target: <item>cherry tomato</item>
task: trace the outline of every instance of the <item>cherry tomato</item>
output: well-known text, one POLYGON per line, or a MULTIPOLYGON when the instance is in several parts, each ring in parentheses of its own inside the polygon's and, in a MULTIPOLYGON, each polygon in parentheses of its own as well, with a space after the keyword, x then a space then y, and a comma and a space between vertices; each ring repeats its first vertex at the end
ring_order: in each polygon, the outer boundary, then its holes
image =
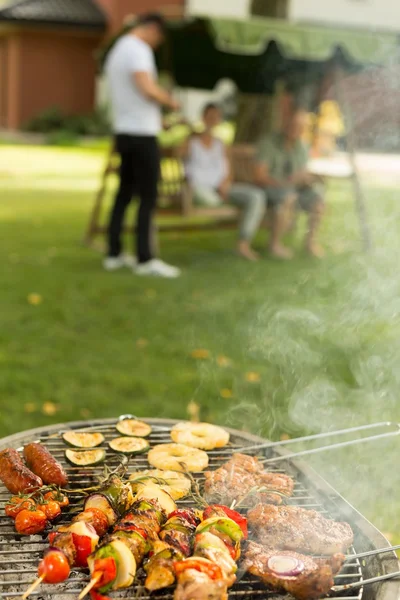
POLYGON ((103 537, 107 531, 109 527, 108 519, 104 513, 100 509, 94 508, 90 508, 77 515, 74 519, 74 521, 84 521, 89 524, 93 526, 97 534, 101 537, 103 537))
POLYGON ((79 567, 88 567, 87 559, 92 552, 92 540, 90 537, 76 534, 72 533, 73 542, 75 547, 76 551, 75 565, 79 567))
POLYGON ((59 491, 53 490, 55 491, 46 492, 48 493, 44 494, 44 498, 46 501, 53 500, 59 504, 61 508, 66 508, 69 504, 69 500, 67 496, 61 492, 59 491))
POLYGON ((61 508, 57 501, 51 500, 49 500, 45 503, 37 506, 37 509, 40 510, 45 513, 45 514, 48 519, 48 520, 52 521, 58 517, 61 513, 61 508))
POLYGON ((221 568, 216 564, 209 561, 204 561, 198 560, 194 557, 181 561, 175 562, 174 565, 175 572, 177 576, 184 572, 186 570, 191 569, 199 571, 206 574, 210 579, 215 580, 223 579, 223 574, 221 568))
POLYGON ((35 534, 41 532, 45 529, 47 522, 47 518, 44 512, 37 510, 28 510, 24 509, 16 516, 15 523, 15 527, 18 534, 25 535, 30 535, 35 534))
POLYGON ((42 560, 39 565, 38 572, 40 577, 44 576, 43 582, 53 584, 62 582, 67 579, 70 573, 70 567, 67 558, 63 552, 54 550, 56 551, 50 551, 42 560))
POLYGON ((98 559, 94 560, 94 571, 92 577, 96 578, 100 573, 101 577, 96 584, 95 588, 99 589, 114 581, 117 576, 117 566, 115 560, 111 557, 106 558, 98 559))
POLYGON ((35 501, 31 498, 26 498, 18 496, 13 496, 10 500, 5 507, 5 514, 9 517, 15 519, 18 513, 25 509, 32 509, 35 505, 35 501))

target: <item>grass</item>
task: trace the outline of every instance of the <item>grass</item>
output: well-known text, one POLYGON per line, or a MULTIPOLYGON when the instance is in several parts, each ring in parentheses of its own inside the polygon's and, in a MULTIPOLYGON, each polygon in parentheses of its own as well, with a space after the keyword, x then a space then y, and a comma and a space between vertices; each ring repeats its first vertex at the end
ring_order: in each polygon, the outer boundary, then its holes
MULTIPOLYGON (((256 265, 244 263, 233 254, 235 232, 212 232, 193 235, 170 234, 161 236, 162 257, 182 267, 185 275, 177 282, 139 279, 126 272, 106 275, 101 268, 99 254, 80 245, 104 157, 99 150, 13 147, 1 146, 0 153, 0 247, 2 263, 0 285, 0 436, 32 427, 81 418, 117 416, 124 413, 148 416, 183 418, 198 411, 200 418, 278 438, 386 420, 400 421, 399 386, 400 335, 399 212, 396 190, 369 188, 367 193, 376 252, 368 257, 360 252, 359 231, 348 184, 331 183, 328 192, 328 214, 321 232, 328 258, 320 262, 307 259, 300 251, 302 227, 289 243, 299 249, 295 261, 285 264, 265 259, 256 265)), ((400 523, 399 511, 400 479, 397 467, 397 438, 324 454, 311 462, 379 527, 395 536, 400 523)), ((256 242, 262 252, 265 245, 265 232, 260 233, 256 242)))

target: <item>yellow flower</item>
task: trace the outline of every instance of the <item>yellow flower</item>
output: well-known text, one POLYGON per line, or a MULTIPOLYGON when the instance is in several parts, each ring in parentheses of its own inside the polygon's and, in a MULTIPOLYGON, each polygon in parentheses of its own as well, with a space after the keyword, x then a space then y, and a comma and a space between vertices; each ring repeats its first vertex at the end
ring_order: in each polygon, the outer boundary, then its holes
POLYGON ((210 353, 208 350, 204 349, 196 349, 191 352, 191 354, 192 358, 199 359, 207 359, 210 357, 210 353))
POLYGON ((232 363, 231 359, 223 355, 219 355, 217 358, 217 362, 218 366, 223 367, 227 367, 231 365, 232 363))
POLYGON ((281 433, 280 439, 281 441, 285 441, 290 439, 290 437, 287 433, 283 433, 282 435, 281 433))
POLYGON ((45 402, 42 406, 42 413, 48 416, 52 416, 57 413, 58 407, 52 402, 45 402))
POLYGON ((247 372, 245 375, 245 377, 246 381, 252 383, 256 383, 260 381, 261 379, 261 377, 259 373, 257 372, 247 372))
POLYGON ((36 293, 30 293, 27 298, 29 304, 34 305, 38 305, 42 303, 42 297, 40 294, 36 293))
POLYGON ((220 390, 220 394, 222 398, 227 399, 229 399, 233 397, 233 393, 231 389, 225 388, 224 388, 220 390))

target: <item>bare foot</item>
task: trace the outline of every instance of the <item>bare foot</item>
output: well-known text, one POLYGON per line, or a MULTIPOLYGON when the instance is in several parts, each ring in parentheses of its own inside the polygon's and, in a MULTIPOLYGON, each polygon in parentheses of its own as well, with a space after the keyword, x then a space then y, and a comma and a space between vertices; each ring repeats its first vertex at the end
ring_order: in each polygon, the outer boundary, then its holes
POLYGON ((306 250, 309 254, 309 255, 314 257, 317 258, 322 258, 325 256, 325 252, 323 248, 317 243, 312 242, 314 243, 308 243, 306 246, 306 250))
POLYGON ((270 249, 270 253, 273 257, 284 260, 289 260, 293 258, 293 252, 289 249, 282 245, 278 244, 277 245, 271 246, 270 249))
POLYGON ((259 260, 259 254, 257 253, 253 250, 252 249, 249 244, 244 242, 240 242, 238 245, 237 251, 239 255, 247 260, 255 262, 255 261, 259 260))

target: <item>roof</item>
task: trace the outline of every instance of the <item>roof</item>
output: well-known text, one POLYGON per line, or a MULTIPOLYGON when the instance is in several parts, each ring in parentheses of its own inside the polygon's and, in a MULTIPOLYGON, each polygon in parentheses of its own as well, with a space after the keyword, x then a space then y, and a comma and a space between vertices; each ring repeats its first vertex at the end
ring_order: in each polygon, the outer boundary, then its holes
POLYGON ((105 29, 107 24, 107 18, 103 12, 94 0, 14 0, 0 9, 0 22, 16 23, 36 25, 57 25, 67 27, 76 27, 101 31, 105 29))

